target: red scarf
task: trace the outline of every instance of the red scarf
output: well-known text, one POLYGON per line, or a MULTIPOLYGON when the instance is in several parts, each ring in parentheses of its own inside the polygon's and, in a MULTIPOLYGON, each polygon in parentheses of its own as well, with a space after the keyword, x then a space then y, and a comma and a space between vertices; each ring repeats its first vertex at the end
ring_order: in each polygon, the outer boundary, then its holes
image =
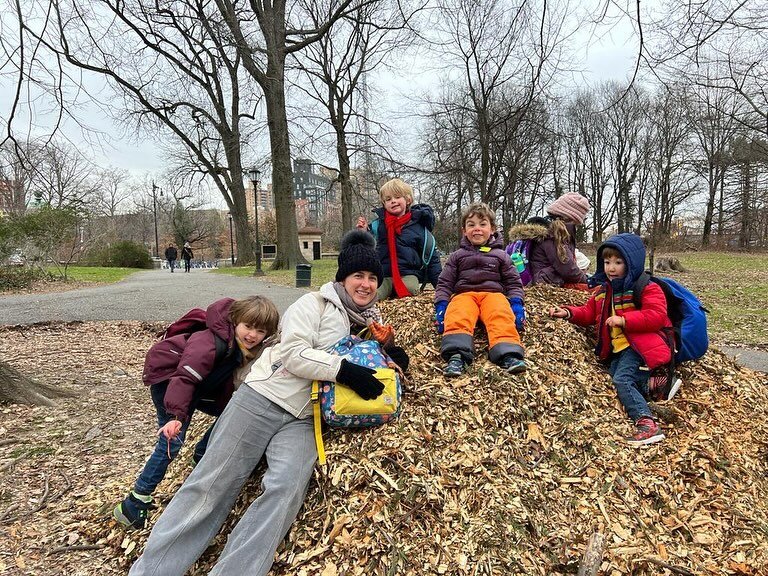
POLYGON ((395 235, 401 235, 403 226, 411 220, 411 212, 406 212, 403 216, 397 217, 385 211, 385 216, 384 221, 387 232, 387 244, 391 263, 392 281, 394 290, 398 298, 402 298, 411 294, 403 282, 400 273, 396 248, 395 235))

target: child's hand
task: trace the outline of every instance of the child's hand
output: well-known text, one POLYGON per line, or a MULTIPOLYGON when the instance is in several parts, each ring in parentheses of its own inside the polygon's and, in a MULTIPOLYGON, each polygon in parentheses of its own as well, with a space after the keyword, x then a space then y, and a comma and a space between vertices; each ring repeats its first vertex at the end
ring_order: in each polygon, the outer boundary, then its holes
POLYGON ((181 421, 174 419, 165 424, 164 426, 159 429, 158 434, 164 436, 167 440, 171 440, 177 437, 181 431, 182 425, 181 421))
POLYGON ((356 228, 361 229, 367 229, 368 225, 368 223, 367 219, 363 216, 359 216, 356 223, 356 228))
POLYGON ((555 307, 550 307, 549 312, 549 316, 553 318, 568 318, 568 311, 565 309, 558 306, 553 306, 555 307))
POLYGON ((624 317, 613 315, 608 318, 605 322, 607 326, 612 327, 618 327, 620 328, 626 326, 626 321, 624 317))

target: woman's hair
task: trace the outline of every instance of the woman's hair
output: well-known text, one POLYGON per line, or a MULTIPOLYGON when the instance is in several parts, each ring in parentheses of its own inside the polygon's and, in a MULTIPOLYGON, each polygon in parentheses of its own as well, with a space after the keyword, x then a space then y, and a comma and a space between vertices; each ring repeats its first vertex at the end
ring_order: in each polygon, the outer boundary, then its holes
POLYGON ((255 295, 234 301, 230 307, 229 318, 233 325, 237 326, 241 322, 249 326, 264 329, 267 333, 267 337, 273 334, 277 331, 279 320, 279 313, 273 302, 269 299, 263 296, 255 295))
POLYGON ((568 260, 569 256, 567 248, 570 242, 570 234, 564 221, 558 217, 555 217, 551 223, 549 229, 554 241, 557 251, 558 258, 564 263, 568 260))
POLYGON ((487 204, 480 202, 470 204, 462 213, 461 220, 461 228, 464 229, 466 222, 470 217, 475 216, 487 219, 495 230, 495 212, 491 210, 487 204))
POLYGON ((623 260, 624 258, 623 254, 616 249, 610 246, 607 246, 602 248, 601 255, 601 259, 610 258, 610 257, 619 258, 623 260))
POLYGON ((413 203, 413 191, 412 187, 400 179, 394 178, 384 183, 379 190, 380 199, 383 204, 385 195, 390 195, 395 198, 404 197, 408 207, 413 203))

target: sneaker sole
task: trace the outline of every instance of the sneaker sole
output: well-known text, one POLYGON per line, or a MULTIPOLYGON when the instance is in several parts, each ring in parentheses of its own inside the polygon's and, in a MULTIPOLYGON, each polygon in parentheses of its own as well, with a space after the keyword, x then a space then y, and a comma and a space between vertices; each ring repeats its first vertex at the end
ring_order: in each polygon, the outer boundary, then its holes
POLYGON ((453 378, 459 377, 464 373, 458 372, 460 373, 452 372, 447 372, 443 371, 443 375, 446 377, 453 378))
POLYGON ((527 366, 523 364, 524 365, 519 365, 513 366, 505 370, 509 373, 512 374, 518 374, 527 371, 527 366))
POLYGON ((660 442, 666 438, 662 432, 658 434, 642 440, 627 439, 627 443, 634 447, 638 447, 652 444, 660 442))
POLYGON ((673 399, 679 390, 682 384, 682 380, 678 378, 674 382, 667 396, 666 400, 668 401, 673 399))

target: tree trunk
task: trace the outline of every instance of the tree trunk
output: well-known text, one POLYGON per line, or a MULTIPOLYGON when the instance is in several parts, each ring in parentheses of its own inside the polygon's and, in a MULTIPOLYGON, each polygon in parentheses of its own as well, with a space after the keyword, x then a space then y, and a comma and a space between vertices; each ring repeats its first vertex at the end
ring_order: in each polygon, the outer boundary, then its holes
POLYGON ((296 264, 306 262, 299 249, 298 232, 292 188, 292 172, 289 135, 285 102, 284 77, 283 69, 278 70, 270 63, 263 86, 266 103, 271 148, 273 193, 275 199, 278 239, 276 257, 272 266, 273 270, 296 268, 296 264))
POLYGON ((71 397, 76 395, 72 392, 65 390, 33 380, 3 361, 0 361, 0 403, 16 403, 20 404, 54 406, 54 398, 71 397))

